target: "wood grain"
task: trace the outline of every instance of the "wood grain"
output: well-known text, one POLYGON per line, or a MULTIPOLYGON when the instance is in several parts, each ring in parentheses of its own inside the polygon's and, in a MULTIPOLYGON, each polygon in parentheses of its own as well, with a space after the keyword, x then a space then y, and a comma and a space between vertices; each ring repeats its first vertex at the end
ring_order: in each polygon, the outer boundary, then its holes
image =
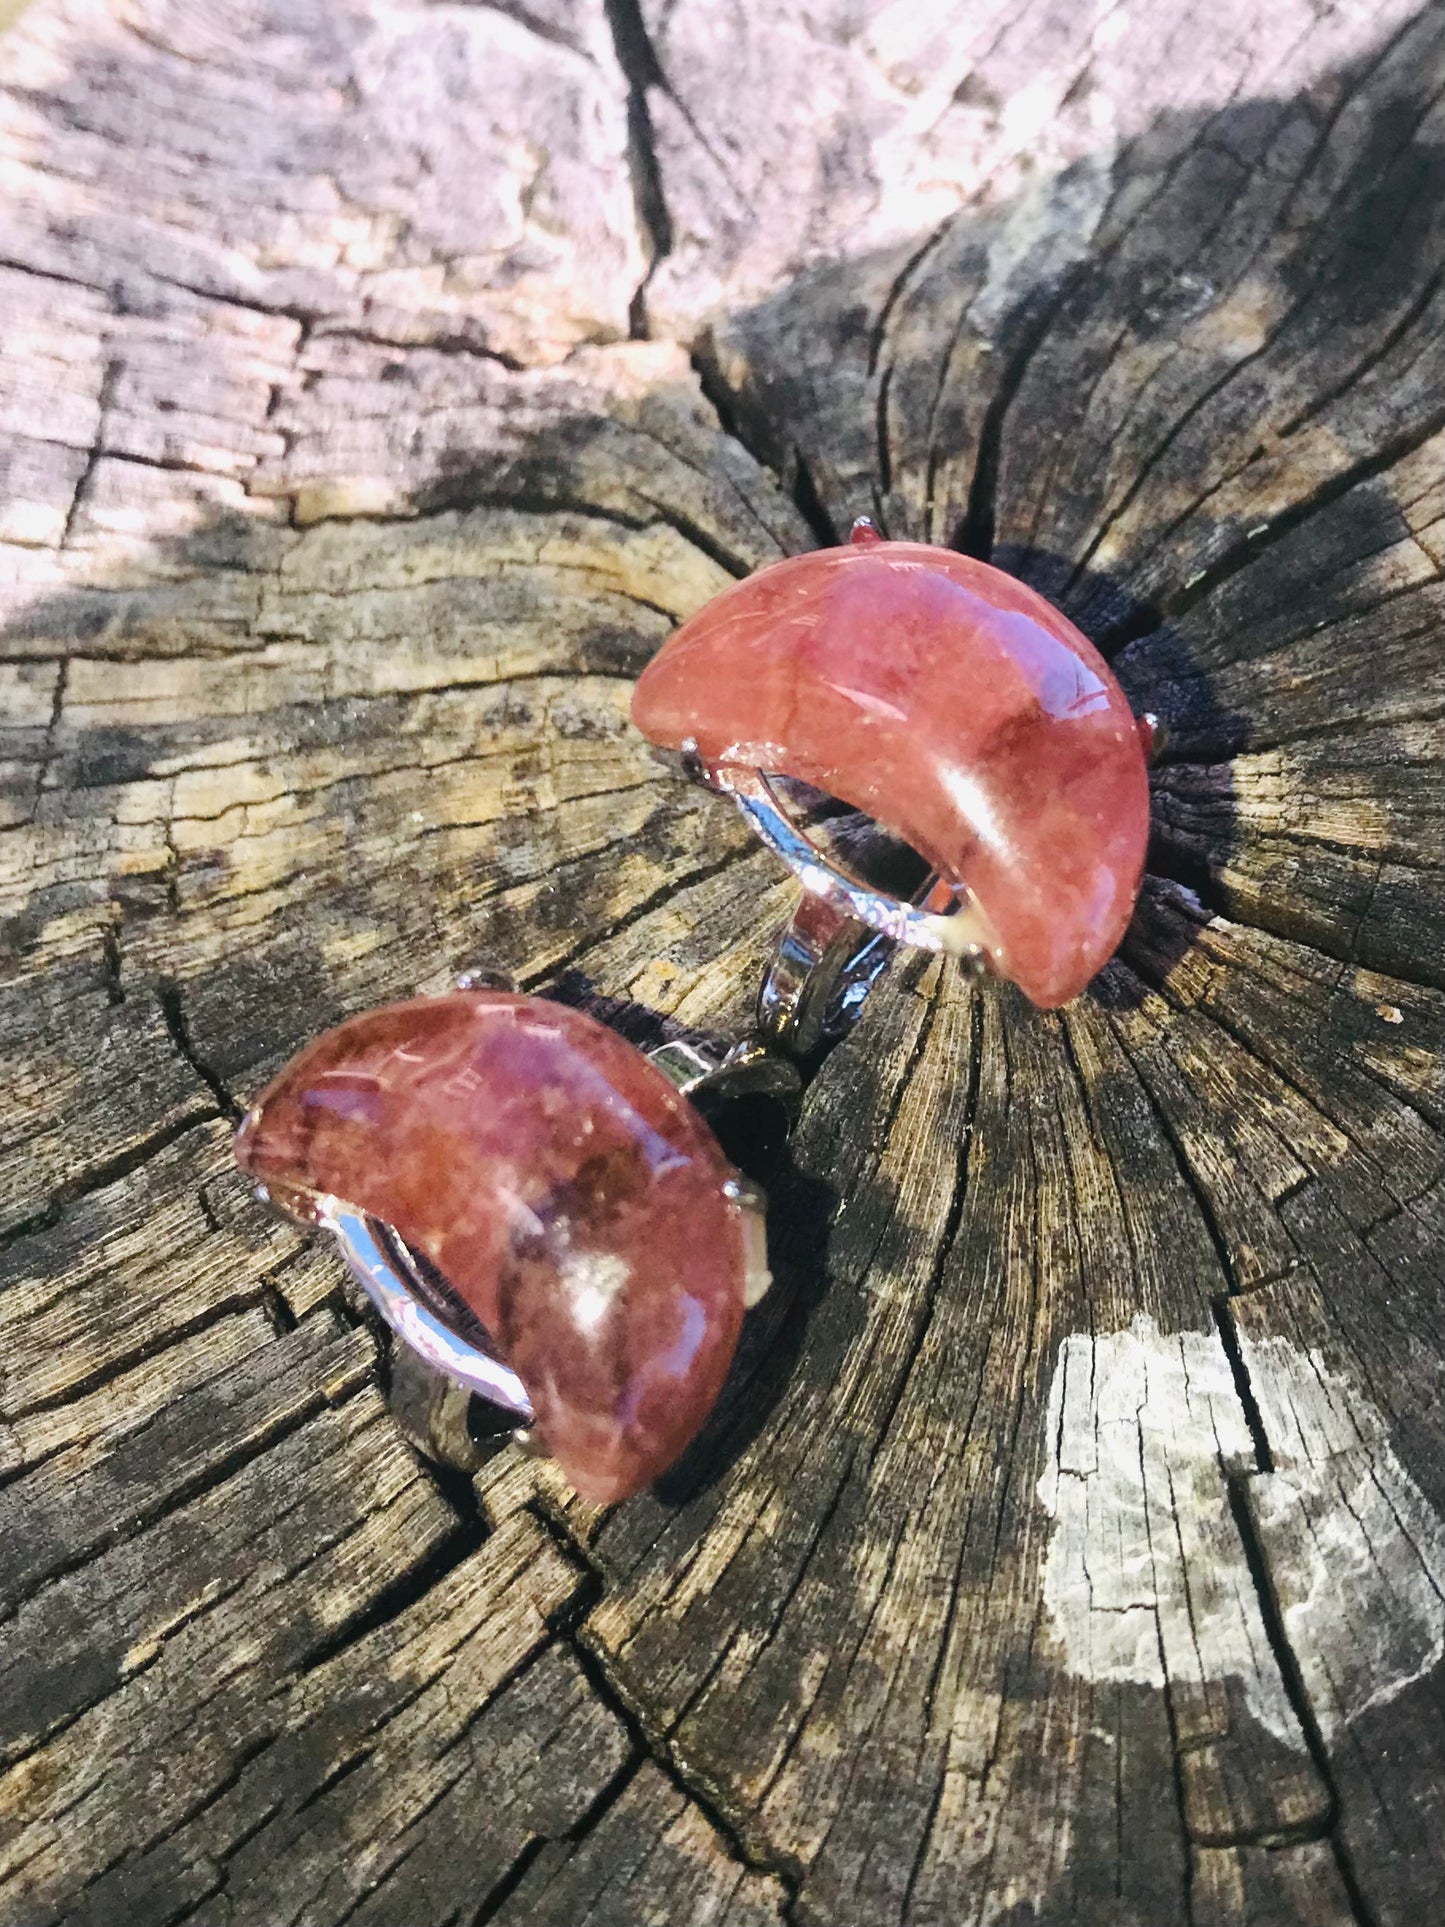
POLYGON ((1445 1650, 1445 1018, 1440 581, 1445 558, 1445 15, 1401 0, 1112 8, 529 0, 492 5, 36 0, 0 47, 0 1531, 0 1922, 111 1923, 883 1927, 1419 1927, 1444 1900, 1440 1659, 1445 1650), (389 1347, 328 1251, 265 1215, 230 1166, 230 1119, 307 1035, 381 999, 440 987, 480 953, 649 1039, 668 1026, 738 1032, 792 888, 721 803, 681 784, 629 728, 630 681, 680 618, 770 558, 836 539, 856 513, 996 561, 1060 599, 1167 727, 1142 906, 1116 963, 1064 1013, 901 959, 813 1079, 769 1208, 776 1279, 705 1436, 660 1488, 609 1514, 581 1505, 552 1467, 492 1442, 473 1475, 420 1459, 388 1403, 389 1347))

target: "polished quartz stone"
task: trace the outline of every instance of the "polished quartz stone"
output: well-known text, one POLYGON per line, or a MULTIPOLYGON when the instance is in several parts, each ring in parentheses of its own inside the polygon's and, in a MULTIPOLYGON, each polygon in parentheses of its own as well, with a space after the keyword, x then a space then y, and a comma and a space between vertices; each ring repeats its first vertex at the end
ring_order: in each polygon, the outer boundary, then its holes
POLYGON ((541 1438, 584 1497, 612 1502, 646 1484, 672 1463, 696 1434, 724 1382, 743 1318, 751 1239, 746 1214, 730 1192, 734 1173, 699 1113, 639 1051, 585 1014, 539 999, 484 989, 392 1005, 352 1019, 310 1043, 265 1091, 237 1135, 237 1161, 277 1201, 308 1217, 320 1198, 333 1197, 383 1221, 436 1268, 484 1326, 529 1392, 541 1438))
POLYGON ((1123 692, 1088 639, 1038 594, 994 568, 944 548, 878 539, 869 531, 852 546, 795 557, 769 566, 711 601, 664 645, 636 684, 632 716, 647 738, 676 750, 693 744, 704 762, 793 776, 866 812, 970 892, 990 964, 1044 1008, 1073 998, 1108 960, 1128 924, 1141 880, 1148 830, 1148 788, 1143 745, 1123 692))

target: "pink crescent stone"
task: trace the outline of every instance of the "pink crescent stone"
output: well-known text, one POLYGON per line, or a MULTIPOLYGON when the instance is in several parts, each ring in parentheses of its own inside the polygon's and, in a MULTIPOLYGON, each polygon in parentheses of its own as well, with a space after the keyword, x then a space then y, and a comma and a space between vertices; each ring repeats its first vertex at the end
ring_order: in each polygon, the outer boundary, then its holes
POLYGON ((869 532, 855 545, 781 560, 721 594, 681 627, 645 669, 634 690, 632 717, 650 741, 676 750, 693 743, 703 761, 793 776, 869 814, 971 894, 991 964, 1043 1008, 1061 1005, 1079 993, 1113 953, 1130 919, 1142 876, 1148 833, 1148 784, 1141 736, 1123 693, 1098 652, 1068 620, 1034 591, 990 566, 938 546, 880 540, 869 532))
POLYGON ((409 1247, 429 1259, 481 1321, 527 1389, 543 1441, 585 1498, 609 1503, 641 1488, 674 1462, 699 1430, 727 1375, 744 1314, 749 1252, 743 1210, 728 1189, 735 1174, 699 1113, 638 1050, 584 1013, 527 996, 478 990, 396 1004, 353 1018, 308 1044, 265 1091, 237 1134, 237 1160, 250 1177, 292 1207, 330 1196, 389 1224, 409 1247))

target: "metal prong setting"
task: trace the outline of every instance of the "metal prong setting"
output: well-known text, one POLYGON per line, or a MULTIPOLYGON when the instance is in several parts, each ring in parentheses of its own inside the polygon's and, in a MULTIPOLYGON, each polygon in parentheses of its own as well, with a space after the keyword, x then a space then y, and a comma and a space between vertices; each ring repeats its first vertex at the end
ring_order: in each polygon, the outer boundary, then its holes
POLYGON ((691 737, 680 746, 684 770, 691 779, 734 799, 760 840, 795 871, 805 894, 775 949, 758 1000, 759 1031, 766 1043, 805 1058, 829 1032, 847 1028, 897 943, 950 956, 973 973, 1003 966, 1000 949, 986 918, 965 890, 933 874, 910 902, 868 884, 840 867, 787 815, 768 776, 760 770, 704 760, 691 737))
POLYGON ((378 1221, 333 1198, 319 1199, 317 1222, 333 1234, 350 1271, 397 1334, 428 1365, 530 1423, 534 1410, 520 1378, 500 1359, 447 1325, 421 1301, 428 1284, 407 1267, 401 1243, 378 1221))
POLYGON ((727 1181, 723 1188, 726 1196, 744 1209, 765 1215, 767 1202, 765 1191, 759 1184, 739 1173, 727 1181))
POLYGON ((1143 743, 1146 761, 1152 764, 1161 757, 1168 745, 1168 727, 1155 712, 1145 711, 1136 720, 1143 743))
POLYGON ((681 1094, 691 1099, 730 1098, 751 1095, 771 1097, 787 1108, 794 1105, 801 1091, 801 1077, 795 1065, 788 1059, 775 1055, 761 1038, 751 1037, 723 1047, 682 1039, 669 1040, 647 1052, 648 1058, 669 1080, 681 1094))
MULTIPOLYGON (((684 1040, 671 1040, 648 1052, 649 1060, 667 1076, 681 1094, 693 1098, 763 1095, 774 1099, 791 1112, 801 1092, 801 1076, 792 1061, 774 1054, 760 1038, 751 1037, 721 1051, 684 1040)), ((744 1304, 750 1309, 759 1302, 772 1284, 767 1255, 766 1219, 767 1199, 761 1186, 736 1171, 723 1187, 725 1196, 739 1207, 742 1216, 745 1248, 744 1304)))
POLYGON ((455 989, 463 991, 494 990, 516 993, 518 988, 515 978, 496 960, 484 953, 455 977, 455 989))
MULTIPOLYGON (((691 1097, 761 1095, 773 1098, 791 1111, 801 1092, 801 1077, 794 1063, 771 1052, 760 1038, 748 1038, 721 1052, 685 1040, 670 1040, 647 1054, 683 1095, 691 1097)), ((738 1205, 742 1214, 745 1248, 744 1305, 750 1309, 760 1301, 771 1285, 766 1234, 766 1195, 759 1184, 737 1172, 724 1185, 725 1196, 738 1205)))
POLYGON ((759 838, 792 868, 805 889, 843 916, 853 918, 891 940, 961 959, 981 960, 991 934, 977 906, 960 890, 946 884, 936 885, 928 904, 950 902, 956 906, 950 914, 904 902, 849 875, 832 862, 786 815, 767 777, 760 771, 715 765, 709 769, 710 785, 733 796, 759 838))
POLYGON ((766 1225, 767 1200, 763 1188, 739 1173, 724 1185, 725 1194, 739 1206, 743 1219, 746 1259, 744 1302, 746 1308, 751 1309, 761 1301, 771 1286, 772 1278, 768 1260, 766 1225))
POLYGON ((894 945, 857 918, 842 914, 825 900, 805 890, 789 922, 778 939, 759 990, 756 1013, 760 1032, 772 1044, 799 1057, 809 1056, 830 1030, 844 1030, 891 955, 894 945))

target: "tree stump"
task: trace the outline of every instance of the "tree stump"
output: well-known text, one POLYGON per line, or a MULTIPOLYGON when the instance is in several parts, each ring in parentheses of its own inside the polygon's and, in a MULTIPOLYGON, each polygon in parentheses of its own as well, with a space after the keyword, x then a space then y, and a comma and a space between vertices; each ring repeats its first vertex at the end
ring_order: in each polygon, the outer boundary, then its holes
POLYGON ((0 41, 0 544, 5 1082, 0 1134, 0 1921, 252 1925, 1100 1923, 1419 1927, 1445 1900, 1445 1143, 1440 631, 1445 425, 1445 13, 1396 0, 767 6, 756 0, 36 1, 0 41), (290 1051, 340 1015, 443 983, 484 949, 531 987, 611 1001, 634 1024, 738 1031, 792 885, 725 806, 664 771, 627 724, 630 680, 680 617, 771 557, 835 539, 855 514, 993 559, 1060 601, 1167 726, 1145 897, 1120 959, 1063 1013, 900 960, 812 1082, 770 1216, 777 1279, 707 1435, 664 1487, 603 1516, 507 1444, 482 1451, 473 1477, 420 1458, 387 1405, 391 1359, 328 1249, 267 1218, 230 1166, 230 1119, 290 1051))

